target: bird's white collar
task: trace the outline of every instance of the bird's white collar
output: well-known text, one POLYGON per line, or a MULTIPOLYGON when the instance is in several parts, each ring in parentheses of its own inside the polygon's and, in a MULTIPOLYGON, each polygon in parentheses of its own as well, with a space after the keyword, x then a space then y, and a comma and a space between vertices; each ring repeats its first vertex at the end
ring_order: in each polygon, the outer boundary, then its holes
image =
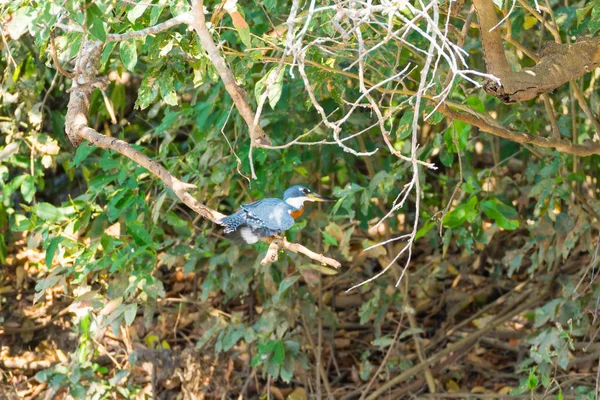
POLYGON ((302 208, 305 201, 314 201, 308 197, 304 196, 302 197, 296 197, 288 198, 286 201, 287 204, 296 209, 300 209, 302 208))

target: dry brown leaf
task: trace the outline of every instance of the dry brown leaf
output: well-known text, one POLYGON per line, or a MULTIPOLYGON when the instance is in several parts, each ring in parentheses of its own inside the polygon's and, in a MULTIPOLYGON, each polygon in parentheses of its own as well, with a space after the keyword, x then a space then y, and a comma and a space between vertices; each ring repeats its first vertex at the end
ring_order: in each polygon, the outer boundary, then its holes
POLYGON ((302 387, 299 387, 295 389, 288 395, 287 400, 306 400, 307 398, 306 390, 302 387))
POLYGON ((20 333, 21 340, 25 343, 29 343, 32 339, 33 341, 34 333, 33 328, 35 325, 33 321, 29 319, 25 319, 22 325, 23 330, 24 329, 32 329, 30 330, 24 331, 20 333))
POLYGON ((448 393, 457 393, 460 391, 460 387, 458 383, 455 381, 451 379, 444 384, 445 388, 448 393))
POLYGON ((272 385, 271 385, 269 389, 270 389, 270 393, 278 400, 285 400, 285 398, 283 394, 280 389, 272 385))
POLYGON ((505 395, 511 394, 510 393, 513 389, 514 391, 514 387, 510 386, 505 386, 499 390, 498 393, 498 394, 505 395))
POLYGON ((24 267, 20 264, 16 269, 16 288, 18 289, 22 289, 25 281, 26 275, 24 267))

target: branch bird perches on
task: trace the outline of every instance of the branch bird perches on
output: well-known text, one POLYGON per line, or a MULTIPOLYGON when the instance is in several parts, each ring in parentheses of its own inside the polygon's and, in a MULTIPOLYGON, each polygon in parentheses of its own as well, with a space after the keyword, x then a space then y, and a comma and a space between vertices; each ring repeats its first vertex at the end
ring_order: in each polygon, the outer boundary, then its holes
MULTIPOLYGON (((110 149, 128 158, 147 169, 173 191, 180 200, 197 213, 204 218, 218 224, 225 215, 202 204, 189 193, 190 190, 197 189, 195 185, 183 182, 174 176, 158 162, 153 160, 124 141, 101 134, 89 126, 90 103, 92 92, 97 88, 105 88, 106 80, 98 77, 98 67, 103 48, 103 43, 99 41, 85 40, 79 53, 77 63, 79 67, 72 81, 72 88, 68 91, 70 95, 65 123, 65 131, 72 144, 76 147, 86 141, 104 149, 110 149)), ((285 238, 276 237, 264 239, 270 244, 269 249, 262 262, 264 264, 277 261, 279 249, 284 249, 294 252, 303 254, 317 261, 339 269, 341 265, 338 261, 314 252, 299 244, 288 242, 285 238)), ((194 24, 203 44, 213 41, 207 28, 203 17, 198 21, 179 17, 177 23, 185 22, 194 24)), ((238 87, 236 105, 242 114, 250 112, 253 121, 253 112, 243 97, 243 91, 238 87), (245 104, 240 107, 240 100, 245 104)), ((215 64, 219 64, 217 69, 233 76, 220 55, 220 61, 211 59, 215 64)), ((202 12, 202 1, 194 1, 194 6, 202 12)), ((176 24, 162 23, 162 29, 167 29, 176 24)), ((238 85, 233 80, 225 85, 238 85)), ((255 135, 252 139, 262 143, 255 135)), ((157 30, 148 30, 149 33, 157 33, 157 30)), ((254 131, 254 135, 260 134, 261 131, 254 131)))

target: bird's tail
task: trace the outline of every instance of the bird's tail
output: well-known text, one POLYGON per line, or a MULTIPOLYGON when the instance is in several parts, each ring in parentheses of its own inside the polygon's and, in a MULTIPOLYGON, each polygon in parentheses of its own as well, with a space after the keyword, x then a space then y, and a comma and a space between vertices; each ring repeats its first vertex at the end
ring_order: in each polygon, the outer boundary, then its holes
POLYGON ((241 225, 245 224, 246 220, 243 215, 241 210, 222 219, 219 222, 219 224, 225 227, 224 232, 225 234, 229 234, 235 232, 241 225))

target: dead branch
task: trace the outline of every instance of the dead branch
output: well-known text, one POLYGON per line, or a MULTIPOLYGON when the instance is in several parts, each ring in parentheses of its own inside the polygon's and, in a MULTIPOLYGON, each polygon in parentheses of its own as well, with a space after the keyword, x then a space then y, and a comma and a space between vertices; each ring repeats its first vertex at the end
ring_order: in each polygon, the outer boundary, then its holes
POLYGON ((21 357, 17 357, 12 359, 0 360, 0 369, 6 370, 11 369, 16 369, 34 371, 46 369, 50 368, 58 363, 57 361, 48 361, 44 360, 40 361, 28 360, 21 357))
POLYGON ((198 35, 201 43, 220 76, 226 89, 232 98, 238 110, 244 119, 249 128, 250 136, 254 143, 258 146, 271 144, 270 140, 262 129, 259 124, 254 125, 255 114, 246 100, 246 93, 237 83, 234 75, 227 65, 224 59, 212 38, 206 24, 202 0, 192 0, 192 12, 193 18, 188 23, 194 28, 198 35))
POLYGON ((548 42, 538 55, 540 59, 534 67, 526 68, 519 72, 513 72, 506 58, 502 42, 502 35, 498 29, 494 29, 498 22, 493 2, 489 0, 473 0, 479 20, 485 60, 488 72, 500 78, 501 84, 488 79, 484 87, 486 92, 498 98, 505 103, 509 104, 528 100, 549 92, 564 84, 581 76, 600 66, 600 38, 579 38, 574 44, 561 44, 554 42, 548 42))
MULTIPOLYGON (((90 103, 92 91, 88 82, 95 82, 99 80, 97 76, 99 62, 103 47, 100 41, 85 41, 79 56, 81 72, 73 82, 73 86, 70 91, 70 96, 65 124, 65 132, 74 146, 80 145, 83 141, 87 141, 99 147, 115 151, 130 159, 148 170, 170 188, 181 201, 204 218, 218 224, 225 215, 204 205, 187 192, 192 189, 196 189, 195 185, 183 182, 174 176, 158 162, 151 159, 124 141, 116 138, 106 136, 89 127, 89 121, 90 103)), ((313 252, 300 244, 287 242, 286 238, 275 240, 268 238, 264 240, 271 243, 269 250, 263 261, 263 264, 276 261, 279 248, 283 248, 294 252, 303 254, 319 262, 328 264, 338 268, 341 264, 335 260, 313 252)))
POLYGON ((276 237, 273 239, 264 240, 270 242, 269 248, 265 256, 261 262, 263 265, 274 262, 278 260, 278 250, 281 248, 297 253, 303 254, 312 259, 323 264, 329 265, 337 269, 342 265, 336 260, 314 252, 311 250, 297 243, 289 243, 285 237, 276 237))

